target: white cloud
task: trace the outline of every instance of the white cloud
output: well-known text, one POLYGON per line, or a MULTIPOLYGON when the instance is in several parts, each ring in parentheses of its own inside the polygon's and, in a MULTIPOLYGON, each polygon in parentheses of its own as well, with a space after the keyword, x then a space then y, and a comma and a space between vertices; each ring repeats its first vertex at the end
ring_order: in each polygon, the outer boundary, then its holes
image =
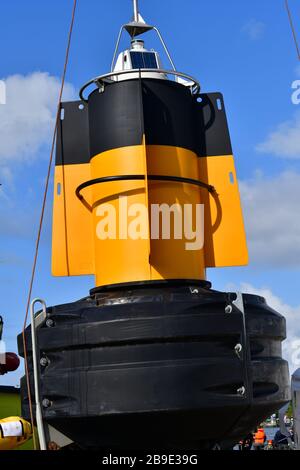
POLYGON ((300 268, 300 174, 292 172, 285 172, 273 178, 267 178, 259 174, 251 180, 241 182, 240 187, 250 255, 250 261, 258 265, 278 267, 300 268))
POLYGON ((279 124, 275 130, 269 133, 264 142, 260 143, 256 148, 256 150, 262 153, 267 153, 272 154, 281 158, 296 159, 300 159, 300 114, 298 111, 292 120, 287 121, 279 124))
MULTIPOLYGON (((14 167, 21 163, 34 161, 38 153, 44 145, 49 144, 53 127, 60 86, 60 81, 57 77, 51 76, 47 73, 36 72, 26 76, 18 75, 9 76, 6 80, 6 105, 0 105, 0 161, 1 173, 5 175, 5 171, 9 177, 9 168, 14 167)), ((74 87, 70 84, 66 82, 64 97, 66 99, 74 99, 76 95, 74 87)))
POLYGON ((261 39, 265 31, 265 24, 262 22, 255 19, 250 19, 242 28, 242 32, 246 34, 249 38, 250 40, 255 41, 261 39))
MULTIPOLYGON (((300 314, 300 305, 295 307, 288 305, 268 288, 257 288, 247 283, 242 283, 238 289, 234 288, 234 290, 239 290, 244 293, 249 293, 259 295, 265 298, 269 306, 285 317, 287 321, 287 339, 283 344, 283 355, 286 360, 288 360, 290 368, 290 372, 293 373, 296 369, 300 367, 300 320, 299 322, 300 314)), ((232 289, 233 285, 229 287, 232 289)))

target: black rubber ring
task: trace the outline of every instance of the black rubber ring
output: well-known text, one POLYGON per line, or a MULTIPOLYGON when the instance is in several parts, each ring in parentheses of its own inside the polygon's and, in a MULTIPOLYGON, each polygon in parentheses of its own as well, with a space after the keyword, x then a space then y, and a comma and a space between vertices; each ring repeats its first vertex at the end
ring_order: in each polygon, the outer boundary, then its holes
MULTIPOLYGON (((118 181, 126 181, 145 180, 146 178, 144 175, 123 175, 119 176, 112 176, 99 178, 91 180, 81 184, 76 190, 76 195, 81 201, 84 197, 81 195, 81 191, 86 188, 92 186, 96 184, 118 181)), ((207 189, 211 193, 215 193, 216 191, 214 187, 198 180, 187 178, 173 176, 163 175, 148 175, 147 179, 151 181, 164 181, 177 182, 189 184, 207 189)))

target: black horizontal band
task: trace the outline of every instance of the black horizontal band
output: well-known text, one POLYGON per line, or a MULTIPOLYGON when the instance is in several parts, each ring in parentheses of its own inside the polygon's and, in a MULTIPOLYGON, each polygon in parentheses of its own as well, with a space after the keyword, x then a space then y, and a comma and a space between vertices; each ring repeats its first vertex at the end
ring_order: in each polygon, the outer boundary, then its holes
MULTIPOLYGON (((104 93, 93 92, 89 99, 89 105, 80 101, 61 103, 61 117, 58 128, 56 165, 89 164, 92 158, 109 150, 141 145, 145 136, 146 146, 151 145, 174 147, 192 151, 200 158, 232 155, 232 151, 224 104, 222 95, 218 93, 202 94, 196 99, 187 88, 177 83, 167 80, 146 79, 142 80, 142 94, 140 81, 136 80, 128 80, 111 84, 106 87, 104 93)), ((166 158, 162 149, 162 158, 166 158)))
MULTIPOLYGON (((81 184, 76 190, 76 196, 81 200, 85 198, 81 195, 81 191, 86 188, 94 185, 99 184, 110 182, 121 181, 134 181, 139 180, 143 181, 147 178, 143 175, 123 175, 119 176, 111 176, 93 179, 81 184)), ((214 187, 198 180, 187 178, 174 176, 162 175, 148 175, 147 179, 151 181, 164 181, 189 184, 206 189, 211 193, 215 193, 216 191, 214 187)))

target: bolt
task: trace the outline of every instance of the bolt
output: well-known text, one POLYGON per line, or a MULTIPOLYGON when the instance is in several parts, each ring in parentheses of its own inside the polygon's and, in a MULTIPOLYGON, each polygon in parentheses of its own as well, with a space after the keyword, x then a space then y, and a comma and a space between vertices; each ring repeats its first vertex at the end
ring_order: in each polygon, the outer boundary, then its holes
POLYGON ((49 365, 49 361, 47 357, 43 357, 42 359, 41 357, 40 364, 42 367, 47 367, 49 365))
POLYGON ((55 322, 51 319, 49 317, 46 321, 46 326, 49 328, 51 328, 55 326, 55 322))
POLYGON ((241 396, 244 396, 246 392, 246 390, 244 386, 243 386, 237 390, 237 394, 241 396))
POLYGON ((194 294, 199 294, 199 290, 196 288, 191 288, 191 293, 194 294))
POLYGON ((233 310, 233 309, 232 305, 227 305, 225 308, 225 313, 227 314, 231 314, 233 310))
POLYGON ((235 349, 234 347, 235 352, 240 359, 240 353, 242 352, 243 348, 243 347, 239 342, 235 347, 235 349))
POLYGON ((44 408, 48 408, 51 407, 51 401, 48 399, 44 399, 42 402, 42 404, 44 408))

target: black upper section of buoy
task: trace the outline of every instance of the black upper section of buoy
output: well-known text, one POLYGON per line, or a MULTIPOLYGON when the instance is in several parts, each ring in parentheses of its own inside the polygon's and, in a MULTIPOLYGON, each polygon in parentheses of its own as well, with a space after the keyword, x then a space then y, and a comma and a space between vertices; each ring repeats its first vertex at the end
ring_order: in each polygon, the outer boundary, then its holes
POLYGON ((141 101, 141 97, 139 81, 135 80, 129 80, 106 86, 104 92, 100 94, 97 89, 89 96, 90 145, 90 149, 91 157, 108 150, 122 147, 139 145, 142 143, 143 131, 143 109, 141 101))
POLYGON ((135 79, 112 84, 105 87, 105 91, 101 93, 97 90, 92 93, 89 98, 90 144, 91 157, 108 150, 133 145, 140 145, 145 134, 147 145, 159 145, 179 147, 193 151, 200 156, 213 155, 227 155, 232 153, 226 119, 220 125, 220 118, 224 116, 223 112, 205 95, 199 103, 188 88, 173 81, 153 79, 135 79), (208 143, 205 135, 214 124, 217 134, 208 143))
POLYGON ((59 126, 56 165, 65 164, 88 163, 92 157, 108 150, 129 146, 141 145, 144 133, 147 145, 156 145, 180 147, 193 151, 200 157, 211 156, 232 155, 232 149, 222 95, 218 93, 202 94, 198 96, 192 95, 189 88, 170 80, 150 79, 133 79, 106 84, 102 92, 98 89, 91 93, 88 103, 75 102, 62 104, 63 116, 59 126))

